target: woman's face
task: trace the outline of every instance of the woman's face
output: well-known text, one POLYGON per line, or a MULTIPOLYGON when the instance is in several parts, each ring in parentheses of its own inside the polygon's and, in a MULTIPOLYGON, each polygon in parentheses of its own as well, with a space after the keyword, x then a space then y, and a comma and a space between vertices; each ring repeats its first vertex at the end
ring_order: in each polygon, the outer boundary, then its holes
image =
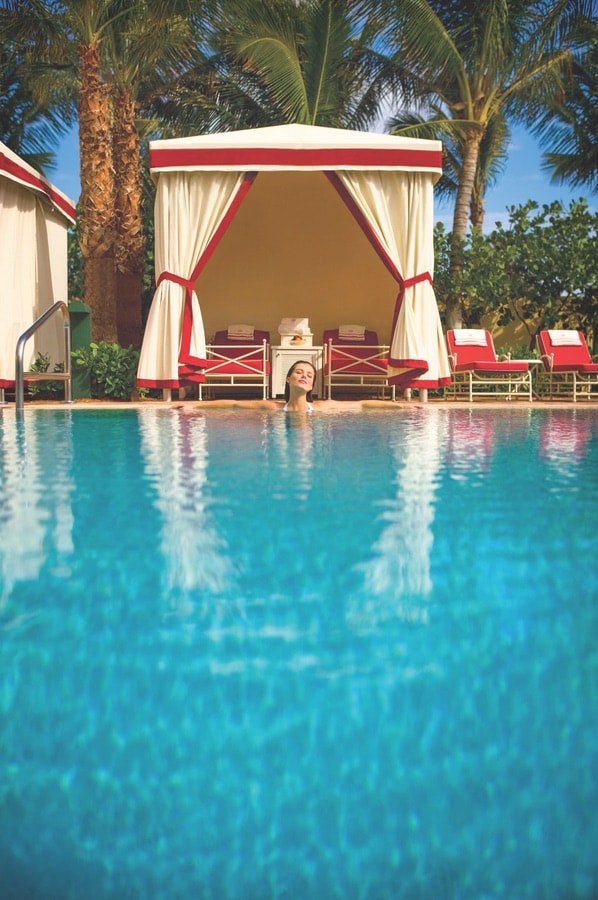
POLYGON ((315 376, 315 369, 308 363, 297 363, 294 367, 287 379, 289 385, 307 393, 312 390, 315 376))

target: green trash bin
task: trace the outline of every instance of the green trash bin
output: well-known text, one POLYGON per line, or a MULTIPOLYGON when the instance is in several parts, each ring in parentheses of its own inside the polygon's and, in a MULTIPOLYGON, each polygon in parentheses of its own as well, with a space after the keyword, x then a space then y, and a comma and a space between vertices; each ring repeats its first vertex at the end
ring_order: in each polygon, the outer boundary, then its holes
MULTIPOLYGON (((71 349, 75 350, 89 347, 91 340, 91 308, 86 304, 79 301, 72 301, 68 305, 71 329, 71 349)), ((89 374, 73 370, 72 377, 72 399, 91 398, 91 387, 89 374)))

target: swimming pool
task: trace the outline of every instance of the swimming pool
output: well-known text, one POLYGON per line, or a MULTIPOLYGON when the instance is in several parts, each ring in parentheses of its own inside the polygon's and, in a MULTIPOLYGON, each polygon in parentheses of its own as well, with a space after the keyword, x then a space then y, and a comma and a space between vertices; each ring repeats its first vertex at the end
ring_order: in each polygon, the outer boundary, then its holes
POLYGON ((2 492, 0 511, 0 896, 19 898, 363 898, 591 898, 598 893, 598 536, 598 415, 588 409, 447 409, 423 408, 296 417, 245 410, 30 410, 19 421, 6 409, 0 418, 2 492))

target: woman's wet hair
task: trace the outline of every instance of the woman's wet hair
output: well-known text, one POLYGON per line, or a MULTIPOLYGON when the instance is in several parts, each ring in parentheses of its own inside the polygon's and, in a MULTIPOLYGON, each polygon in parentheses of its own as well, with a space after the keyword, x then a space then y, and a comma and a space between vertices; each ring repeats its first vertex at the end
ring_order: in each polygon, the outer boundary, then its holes
MULTIPOLYGON (((314 371, 314 383, 315 381, 316 369, 312 362, 308 360, 297 360, 292 365, 288 371, 285 380, 285 394, 284 392, 285 401, 288 402, 290 398, 290 389, 288 381, 289 378, 292 374, 297 366, 303 365, 307 365, 314 371)), ((306 396, 307 403, 313 402, 312 391, 311 389, 306 396)))

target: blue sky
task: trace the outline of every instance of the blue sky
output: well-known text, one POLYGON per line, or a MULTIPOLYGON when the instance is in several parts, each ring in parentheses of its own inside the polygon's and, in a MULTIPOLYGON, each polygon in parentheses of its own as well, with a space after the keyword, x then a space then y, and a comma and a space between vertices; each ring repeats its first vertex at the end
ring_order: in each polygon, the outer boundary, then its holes
MULTIPOLYGON (((541 168, 542 151, 536 139, 522 128, 514 128, 509 156, 504 172, 494 188, 490 190, 486 198, 485 232, 491 231, 498 220, 508 224, 507 207, 516 206, 532 199, 542 205, 558 200, 568 206, 571 201, 585 197, 593 211, 597 207, 596 194, 591 194, 587 188, 572 189, 565 185, 554 185, 541 168)), ((57 166, 50 176, 50 180, 73 200, 77 200, 80 192, 79 179, 79 160, 77 132, 73 131, 67 135, 60 146, 57 166)), ((452 203, 441 204, 437 198, 435 206, 435 221, 442 221, 449 230, 452 225, 452 203)))

